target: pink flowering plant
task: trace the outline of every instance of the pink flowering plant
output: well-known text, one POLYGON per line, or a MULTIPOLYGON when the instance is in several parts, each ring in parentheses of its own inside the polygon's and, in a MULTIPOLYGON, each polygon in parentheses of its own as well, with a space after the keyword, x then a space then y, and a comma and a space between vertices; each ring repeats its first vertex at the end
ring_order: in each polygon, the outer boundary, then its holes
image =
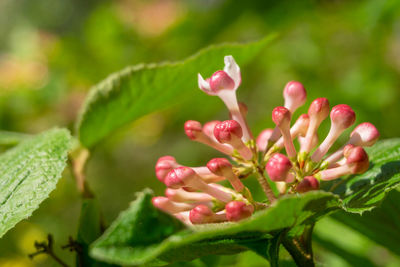
MULTIPOLYGON (((82 198, 82 207, 78 233, 72 236, 65 247, 76 253, 78 266, 99 266, 114 264, 125 266, 140 265, 160 266, 182 261, 201 260, 210 255, 229 255, 251 250, 269 261, 271 266, 279 266, 280 254, 284 247, 298 266, 315 266, 311 240, 314 226, 320 218, 336 211, 361 214, 376 208, 388 192, 400 183, 400 139, 379 140, 379 130, 370 122, 356 122, 356 112, 347 104, 331 105, 328 99, 322 97, 309 101, 308 112, 296 115, 296 110, 307 103, 306 87, 298 81, 289 81, 283 89, 283 105, 273 108, 271 118, 275 127, 265 129, 255 136, 248 123, 248 107, 238 100, 236 93, 242 82, 241 66, 253 59, 268 43, 270 38, 247 44, 229 44, 210 47, 181 62, 143 65, 129 67, 112 75, 94 87, 87 98, 76 125, 77 135, 73 138, 66 129, 54 129, 33 137, 8 133, 7 137, 15 147, 0 155, 0 237, 22 220, 30 215, 55 187, 68 162, 82 198), (103 221, 98 203, 86 180, 85 165, 95 146, 117 129, 147 114, 193 98, 197 81, 198 87, 210 97, 219 97, 229 111, 229 117, 203 122, 188 120, 182 129, 188 138, 208 146, 218 157, 210 158, 200 166, 184 166, 181 159, 168 155, 160 155, 155 165, 155 175, 165 188, 163 196, 157 196, 148 188, 139 193, 128 209, 124 211, 108 226, 103 221), (330 127, 326 136, 320 136, 318 131, 324 120, 330 120, 330 127), (208 79, 202 75, 213 73, 208 79)), ((53 250, 53 240, 50 234, 47 242, 35 242, 36 251, 31 256, 47 253, 64 266, 53 250)))

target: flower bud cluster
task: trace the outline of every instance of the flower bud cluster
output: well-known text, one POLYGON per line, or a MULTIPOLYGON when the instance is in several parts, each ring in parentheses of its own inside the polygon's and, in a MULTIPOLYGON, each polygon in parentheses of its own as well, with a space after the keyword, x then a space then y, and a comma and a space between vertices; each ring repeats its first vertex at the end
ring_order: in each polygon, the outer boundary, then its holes
POLYGON ((155 168, 156 177, 167 186, 164 196, 154 197, 152 201, 154 206, 178 218, 187 224, 198 224, 240 221, 249 217, 257 210, 267 208, 277 200, 281 195, 301 193, 320 189, 320 182, 336 179, 346 175, 364 173, 369 167, 368 156, 363 147, 372 146, 379 137, 379 133, 373 124, 367 122, 359 124, 351 133, 348 142, 335 152, 328 155, 329 150, 344 131, 355 123, 356 115, 350 106, 344 104, 336 105, 331 109, 327 98, 317 98, 311 103, 307 113, 299 116, 292 125, 293 113, 306 102, 306 90, 300 82, 290 81, 283 90, 284 104, 273 109, 272 120, 277 126, 273 129, 264 129, 255 140, 246 120, 248 110, 247 106, 237 101, 236 91, 241 82, 240 69, 232 56, 226 56, 224 70, 217 71, 210 78, 204 79, 199 73, 197 82, 201 90, 210 95, 218 96, 224 103, 229 111, 230 119, 223 121, 211 121, 202 125, 199 121, 188 120, 184 126, 184 131, 191 140, 202 143, 224 154, 227 158, 214 158, 202 167, 190 167, 179 164, 173 156, 162 156, 157 162, 155 168), (254 201, 248 188, 243 184, 242 179, 255 175, 266 195, 266 204, 254 201), (317 132, 320 125, 330 115, 331 126, 328 134, 320 144, 317 132), (221 180, 230 183, 229 187, 220 185, 221 180), (275 184, 275 191, 270 187, 275 184))

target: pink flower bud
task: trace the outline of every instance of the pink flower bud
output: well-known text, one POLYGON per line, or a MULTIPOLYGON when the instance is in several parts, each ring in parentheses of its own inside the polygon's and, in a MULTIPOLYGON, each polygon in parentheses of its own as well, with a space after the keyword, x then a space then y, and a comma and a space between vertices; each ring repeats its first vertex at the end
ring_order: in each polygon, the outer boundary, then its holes
POLYGON ((172 201, 179 202, 208 202, 213 200, 213 198, 209 195, 204 193, 196 192, 189 192, 183 189, 176 189, 166 188, 165 192, 165 196, 172 201))
POLYGON ((275 153, 269 160, 266 165, 266 170, 269 176, 272 181, 285 181, 292 167, 292 165, 290 161, 287 157, 282 154, 278 153, 275 153))
POLYGON ((242 157, 247 160, 251 160, 253 156, 253 152, 243 143, 242 138, 243 134, 242 129, 239 123, 234 120, 228 120, 217 124, 214 129, 214 135, 217 140, 221 143, 226 143, 230 145, 237 150, 242 157))
POLYGON ((227 203, 225 207, 226 213, 226 218, 230 221, 238 221, 242 220, 251 216, 254 211, 254 207, 251 205, 246 205, 244 202, 240 201, 230 201, 232 202, 227 203))
POLYGON ((226 217, 225 214, 216 214, 208 207, 204 205, 198 205, 190 211, 189 216, 189 220, 190 220, 192 224, 198 224, 213 223, 226 221, 226 217))
POLYGON ((152 199, 152 203, 155 207, 164 211, 171 214, 175 213, 189 210, 193 208, 194 206, 193 204, 181 203, 177 203, 169 200, 168 198, 159 196, 160 197, 153 197, 152 199))
MULTIPOLYGON (((300 142, 301 137, 306 135, 309 123, 309 118, 308 114, 302 114, 296 121, 294 125, 292 126, 290 130, 290 134, 292 139, 293 140, 298 137, 300 142)), ((276 147, 279 148, 283 147, 284 143, 283 138, 282 136, 275 144, 276 147)))
POLYGON ((190 139, 195 140, 197 137, 198 139, 199 134, 201 134, 202 130, 202 126, 200 122, 192 120, 187 120, 184 125, 184 129, 186 134, 190 139))
POLYGON ((207 168, 213 173, 219 176, 222 176, 227 178, 231 184, 234 189, 238 192, 240 192, 244 189, 244 185, 243 184, 237 176, 233 172, 231 163, 226 159, 224 158, 214 158, 207 163, 207 168))
POLYGON ((311 158, 315 162, 319 162, 328 151, 337 139, 343 132, 343 131, 349 127, 354 123, 355 119, 355 114, 353 110, 352 110, 350 106, 344 104, 340 104, 332 108, 331 115, 330 113, 331 121, 331 127, 329 133, 325 139, 314 153, 311 158))
POLYGON ((239 123, 234 120, 229 120, 216 124, 216 125, 214 129, 214 135, 217 140, 222 143, 226 143, 230 142, 233 136, 240 139, 242 136, 242 129, 239 123))
POLYGON ((174 169, 168 173, 164 181, 164 182, 167 186, 168 187, 175 189, 181 188, 183 186, 190 186, 190 182, 198 177, 198 176, 195 171, 191 168, 182 166, 174 169))
POLYGON ((221 190, 215 187, 216 186, 209 185, 203 181, 201 177, 192 169, 188 167, 179 167, 171 171, 170 171, 164 181, 164 182, 169 188, 176 189, 183 187, 190 187, 206 193, 223 202, 228 202, 232 199, 232 195, 229 193, 221 190))
POLYGON ((344 150, 344 155, 346 159, 346 164, 348 165, 352 165, 351 172, 353 174, 359 174, 363 173, 368 170, 369 166, 369 159, 367 154, 363 148, 359 146, 353 147, 346 149, 347 145, 344 150))
POLYGON ((293 114, 296 109, 304 104, 306 100, 306 91, 303 85, 299 82, 295 81, 290 81, 292 82, 287 83, 284 89, 283 94, 285 101, 285 107, 291 111, 293 114))
POLYGON ((291 114, 289 110, 286 108, 281 106, 277 106, 279 107, 274 108, 272 112, 272 119, 275 124, 279 127, 290 127, 291 114))
POLYGON ((231 90, 235 89, 235 84, 232 78, 224 71, 220 71, 222 70, 215 72, 211 77, 209 82, 211 90, 215 92, 217 92, 221 90, 231 90))
MULTIPOLYGON (((269 140, 272 134, 273 130, 274 129, 267 129, 263 130, 258 136, 256 140, 257 147, 259 151, 265 151, 267 147, 268 143, 269 140)), ((282 142, 283 144, 283 139, 282 142)))
POLYGON ((296 190, 297 192, 302 193, 307 192, 313 190, 318 190, 319 188, 319 182, 315 177, 311 176, 307 176, 297 185, 296 190))
POLYGON ((322 122, 329 114, 329 103, 328 99, 324 98, 316 98, 311 104, 308 111, 308 115, 311 117, 309 118, 314 117, 318 118, 317 120, 322 122))
POLYGON ((156 177, 162 182, 164 182, 164 180, 168 173, 175 168, 176 168, 179 166, 176 161, 174 157, 170 156, 162 156, 164 157, 160 157, 157 162, 155 167, 156 177))
POLYGON ((359 146, 367 146, 367 147, 371 146, 376 143, 376 142, 379 138, 380 134, 376 127, 372 124, 368 122, 367 122, 359 124, 355 129, 354 129, 350 135, 350 139, 349 143, 359 146))
POLYGON ((305 139, 304 144, 301 148, 301 152, 304 152, 309 153, 312 147, 312 141, 316 133, 318 128, 322 122, 329 114, 329 101, 325 98, 316 98, 311 104, 309 108, 308 113, 310 120, 305 139))
POLYGON ((338 128, 342 129, 346 129, 355 123, 356 116, 354 112, 351 107, 345 104, 340 104, 332 108, 332 110, 330 114, 332 124, 335 124, 338 128))
POLYGON ((296 156, 296 152, 290 132, 290 126, 291 114, 289 110, 287 108, 283 107, 275 107, 272 113, 272 119, 277 126, 280 130, 282 134, 284 144, 287 154, 290 158, 294 158, 296 156))

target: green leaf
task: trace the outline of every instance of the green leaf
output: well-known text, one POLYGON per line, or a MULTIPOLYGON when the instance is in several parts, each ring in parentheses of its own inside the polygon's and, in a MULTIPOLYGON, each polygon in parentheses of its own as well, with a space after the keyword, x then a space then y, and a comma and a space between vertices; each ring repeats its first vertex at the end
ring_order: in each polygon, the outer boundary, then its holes
POLYGON ((394 189, 387 197, 379 207, 369 212, 363 213, 362 216, 358 214, 351 214, 343 212, 338 212, 332 215, 334 219, 339 221, 347 226, 364 235, 375 242, 387 248, 397 255, 400 255, 400 249, 399 245, 400 235, 400 209, 399 205, 400 201, 400 192, 394 189))
POLYGON ((150 201, 152 194, 148 191, 139 194, 137 200, 132 203, 129 209, 122 213, 98 241, 91 246, 91 255, 98 259, 113 263, 125 265, 137 265, 149 263, 153 265, 179 261, 188 261, 208 254, 234 254, 248 249, 264 242, 266 251, 260 254, 267 254, 276 253, 277 248, 273 245, 265 244, 271 241, 276 242, 273 235, 278 231, 315 220, 324 214, 338 208, 339 200, 333 194, 319 191, 300 195, 284 197, 269 209, 256 213, 252 218, 238 223, 226 223, 202 225, 190 228, 186 228, 175 219, 154 208, 150 201))
POLYGON ((128 67, 121 71, 113 74, 97 85, 92 88, 83 107, 77 126, 81 143, 87 147, 91 147, 118 128, 151 112, 169 107, 188 98, 192 98, 197 94, 203 94, 197 87, 197 72, 206 75, 211 75, 214 71, 223 67, 223 56, 232 54, 240 65, 244 64, 252 59, 269 43, 272 38, 268 37, 256 42, 245 44, 227 44, 211 46, 182 61, 173 63, 145 64, 128 67))
POLYGON ((378 205, 384 198, 387 192, 399 185, 400 181, 400 139, 387 139, 377 143, 372 147, 366 149, 370 158, 370 169, 363 174, 351 177, 341 184, 334 192, 341 195, 343 202, 343 207, 347 212, 361 213, 372 209, 378 205))
POLYGON ((68 149, 69 151, 71 137, 68 131, 64 129, 53 129, 30 139, 9 150, 0 156, 0 238, 18 222, 30 216, 33 211, 36 210, 41 202, 48 197, 49 193, 54 189, 59 178, 66 165, 68 149))
POLYGON ((21 133, 5 131, 1 131, 0 129, 0 145, 7 146, 12 146, 16 145, 21 142, 31 137, 30 135, 21 133))

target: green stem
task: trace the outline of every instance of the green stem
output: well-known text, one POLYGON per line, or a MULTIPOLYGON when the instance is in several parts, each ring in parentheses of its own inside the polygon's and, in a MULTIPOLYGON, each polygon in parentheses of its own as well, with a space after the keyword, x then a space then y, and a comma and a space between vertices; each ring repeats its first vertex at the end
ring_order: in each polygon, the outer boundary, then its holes
POLYGON ((294 260, 297 265, 303 267, 303 266, 307 267, 311 267, 315 266, 313 257, 312 244, 312 235, 314 224, 307 226, 303 232, 302 235, 294 237, 285 236, 282 240, 282 243, 286 249, 290 254, 294 260))

